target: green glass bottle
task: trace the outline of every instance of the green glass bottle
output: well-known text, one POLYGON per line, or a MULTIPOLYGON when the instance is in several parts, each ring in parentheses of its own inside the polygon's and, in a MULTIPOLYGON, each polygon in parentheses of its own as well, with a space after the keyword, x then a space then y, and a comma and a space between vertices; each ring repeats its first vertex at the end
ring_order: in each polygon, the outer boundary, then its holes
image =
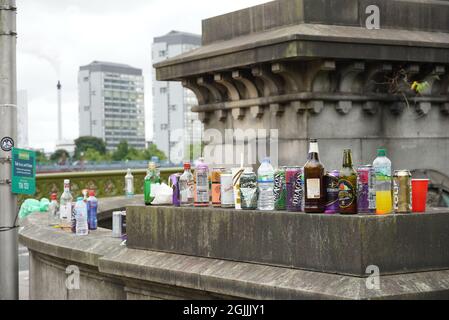
POLYGON ((153 185, 158 184, 160 184, 160 174, 156 167, 156 165, 154 162, 150 162, 148 167, 147 174, 144 179, 144 197, 145 205, 150 206, 154 199, 154 195, 152 191, 153 187, 153 185))
POLYGON ((353 167, 352 154, 351 150, 344 150, 343 164, 343 168, 340 172, 339 185, 339 205, 341 214, 357 214, 357 173, 353 167))

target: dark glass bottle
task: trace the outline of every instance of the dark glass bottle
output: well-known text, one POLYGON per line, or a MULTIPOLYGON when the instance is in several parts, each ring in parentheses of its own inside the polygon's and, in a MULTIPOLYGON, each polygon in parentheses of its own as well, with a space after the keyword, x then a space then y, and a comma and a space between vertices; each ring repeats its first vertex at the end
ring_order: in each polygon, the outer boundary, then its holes
POLYGON ((317 140, 310 140, 310 147, 308 156, 308 160, 304 167, 304 178, 305 198, 304 211, 307 213, 324 213, 325 209, 325 204, 326 200, 324 179, 325 173, 324 167, 321 163, 319 159, 319 153, 317 140))
POLYGON ((353 169, 352 154, 351 150, 344 150, 343 164, 343 168, 340 172, 339 185, 339 196, 338 194, 340 213, 343 214, 357 214, 357 172, 353 169))

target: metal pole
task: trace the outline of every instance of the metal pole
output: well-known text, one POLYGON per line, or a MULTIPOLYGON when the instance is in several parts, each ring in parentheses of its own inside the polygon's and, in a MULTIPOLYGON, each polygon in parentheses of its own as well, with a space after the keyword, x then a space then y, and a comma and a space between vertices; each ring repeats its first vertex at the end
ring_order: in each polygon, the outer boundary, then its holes
MULTIPOLYGON (((16 196, 11 193, 11 186, 7 181, 11 179, 11 162, 8 160, 11 156, 11 152, 6 152, 0 149, 0 158, 4 159, 0 163, 0 300, 18 300, 18 233, 15 227, 17 210, 16 196)), ((5 137, 9 137, 16 141, 17 135, 17 115, 16 98, 17 93, 16 82, 16 0, 0 0, 0 140, 5 137)))

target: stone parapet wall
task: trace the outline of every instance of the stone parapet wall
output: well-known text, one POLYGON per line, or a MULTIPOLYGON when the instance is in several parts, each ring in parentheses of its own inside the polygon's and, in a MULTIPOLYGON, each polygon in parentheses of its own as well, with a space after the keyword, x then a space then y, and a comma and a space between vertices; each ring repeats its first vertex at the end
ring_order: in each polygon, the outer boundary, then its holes
MULTIPOLYGON (((148 299, 340 299, 449 299, 449 271, 445 270, 420 272, 380 276, 380 288, 374 290, 367 286, 367 278, 310 271, 235 261, 164 252, 131 249, 121 245, 121 240, 112 238, 110 230, 100 229, 83 238, 46 226, 46 215, 34 214, 21 223, 20 242, 30 250, 30 299, 70 300, 123 299, 135 300, 148 299), (73 280, 73 270, 79 270, 79 289, 68 288, 66 283, 73 280)), ((273 248, 280 244, 272 243, 273 248)), ((220 219, 219 213, 215 219, 220 219)), ((382 248, 377 248, 379 254, 382 248)))

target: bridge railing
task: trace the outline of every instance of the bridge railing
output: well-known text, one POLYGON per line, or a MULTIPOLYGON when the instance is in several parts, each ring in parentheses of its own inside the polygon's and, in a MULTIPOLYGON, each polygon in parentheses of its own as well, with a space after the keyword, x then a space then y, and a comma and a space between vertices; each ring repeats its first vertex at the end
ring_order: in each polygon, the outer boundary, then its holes
MULTIPOLYGON (((69 172, 42 174, 36 175, 36 193, 33 197, 25 196, 19 196, 19 203, 28 198, 33 198, 38 199, 50 197, 51 193, 57 193, 58 197, 62 194, 63 188, 63 183, 65 179, 70 179, 71 185, 71 192, 74 197, 81 196, 83 189, 90 189, 95 190, 98 198, 102 198, 120 196, 125 194, 125 180, 126 170, 114 170, 112 171, 82 172, 69 172)), ((146 169, 138 169, 133 170, 135 191, 136 194, 143 194, 144 178, 146 174, 146 169)), ((161 168, 161 179, 167 183, 169 176, 174 173, 182 172, 182 168, 161 168)))

